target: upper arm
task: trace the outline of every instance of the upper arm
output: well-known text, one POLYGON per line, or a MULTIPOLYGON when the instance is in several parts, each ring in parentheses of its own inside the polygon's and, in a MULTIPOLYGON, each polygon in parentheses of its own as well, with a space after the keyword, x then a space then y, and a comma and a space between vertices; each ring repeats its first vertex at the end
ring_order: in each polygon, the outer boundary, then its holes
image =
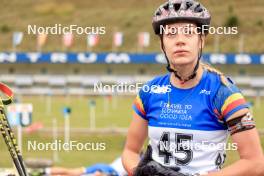
POLYGON ((140 153, 142 147, 147 136, 148 132, 148 121, 145 120, 135 113, 133 114, 133 118, 130 124, 128 131, 126 144, 125 148, 131 151, 138 153, 140 153))
POLYGON ((233 143, 235 143, 237 145, 237 149, 240 157, 242 159, 254 159, 261 158, 263 157, 263 153, 262 150, 258 133, 256 128, 253 128, 253 129, 237 133, 231 136, 233 143))
MULTIPOLYGON (((241 159, 255 159, 259 157, 263 157, 262 148, 261 149, 260 139, 256 128, 254 128, 252 129, 236 133, 231 136, 233 143, 235 143, 237 146, 238 152, 240 156, 241 159)), ((242 110, 238 111, 231 116, 230 119, 235 119, 235 118, 244 114, 248 112, 248 109, 240 109, 242 110)))
POLYGON ((123 151, 122 158, 122 160, 124 167, 129 174, 129 175, 133 173, 134 172, 134 168, 137 166, 140 159, 140 153, 148 133, 148 104, 149 96, 148 92, 147 92, 142 89, 141 89, 138 94, 134 102, 133 107, 134 110, 133 117, 128 130, 126 142, 125 147, 123 151))
POLYGON ((134 101, 133 106, 134 111, 133 116, 133 118, 130 124, 127 137, 126 149, 128 149, 131 151, 139 153, 142 147, 147 136, 148 124, 148 120, 147 113, 148 107, 149 93, 144 91, 145 90, 141 89, 138 94, 134 101))
MULTIPOLYGON (((231 82, 229 82, 229 86, 226 86, 222 85, 219 89, 214 102, 222 120, 227 124, 231 121, 237 118, 246 114, 250 111, 249 106, 246 102, 246 101, 244 97, 238 88, 231 82)), ((231 135, 232 140, 237 146, 238 151, 240 156, 240 158, 246 159, 255 158, 263 155, 262 152, 259 136, 257 131, 256 128, 250 129, 249 127, 249 130, 242 131, 235 133, 231 135)))

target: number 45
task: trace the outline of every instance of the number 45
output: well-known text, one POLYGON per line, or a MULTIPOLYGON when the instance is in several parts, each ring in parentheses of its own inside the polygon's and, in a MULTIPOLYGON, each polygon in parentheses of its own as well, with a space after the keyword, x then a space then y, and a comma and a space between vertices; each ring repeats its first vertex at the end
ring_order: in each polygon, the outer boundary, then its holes
POLYGON ((173 157, 172 153, 170 150, 171 145, 170 142, 170 133, 168 132, 164 132, 161 137, 158 145, 159 155, 160 157, 164 157, 164 164, 170 164, 171 159, 174 158, 175 158, 175 160, 176 164, 181 165, 186 165, 191 162, 191 161, 193 157, 193 152, 191 149, 191 147, 185 147, 181 144, 184 142, 191 142, 193 139, 193 135, 191 134, 175 133, 175 144, 173 144, 175 148, 175 153, 182 153, 186 156, 182 158, 173 157), (159 145, 161 144, 165 144, 163 146, 159 145))

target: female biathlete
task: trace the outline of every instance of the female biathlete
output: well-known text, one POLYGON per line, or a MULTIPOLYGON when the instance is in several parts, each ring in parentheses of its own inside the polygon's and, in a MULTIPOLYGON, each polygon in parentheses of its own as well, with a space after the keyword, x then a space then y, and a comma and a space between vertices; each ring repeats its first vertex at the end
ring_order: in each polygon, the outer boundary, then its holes
POLYGON ((164 53, 168 63, 167 69, 169 73, 165 75, 157 77, 147 83, 139 92, 135 100, 133 107, 135 112, 128 131, 127 141, 123 152, 122 159, 123 165, 130 175, 142 175, 146 176, 151 175, 198 175, 221 176, 247 176, 264 175, 264 158, 259 138, 249 107, 239 89, 235 86, 231 80, 227 78, 219 71, 200 61, 205 41, 205 37, 208 31, 211 17, 209 11, 197 1, 189 0, 170 0, 159 7, 155 13, 152 24, 155 32, 160 38, 161 44, 161 48, 164 53), (228 147, 228 149, 238 151, 240 159, 231 165, 221 169, 225 159, 226 142, 230 133, 233 144, 228 147), (148 135, 149 141, 149 145, 144 158, 140 160, 139 153, 148 135))

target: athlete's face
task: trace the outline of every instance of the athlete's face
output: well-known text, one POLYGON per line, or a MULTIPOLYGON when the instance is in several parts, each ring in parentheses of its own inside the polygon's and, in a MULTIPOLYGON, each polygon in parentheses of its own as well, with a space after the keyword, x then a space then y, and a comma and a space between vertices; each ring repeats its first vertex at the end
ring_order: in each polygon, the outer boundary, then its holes
POLYGON ((188 65, 188 63, 191 67, 197 61, 199 52, 201 47, 203 47, 204 43, 204 36, 200 37, 197 30, 197 26, 194 24, 190 23, 186 23, 182 22, 184 23, 177 23, 171 24, 166 26, 164 31, 163 36, 164 49, 166 53, 171 65, 174 66, 188 65))

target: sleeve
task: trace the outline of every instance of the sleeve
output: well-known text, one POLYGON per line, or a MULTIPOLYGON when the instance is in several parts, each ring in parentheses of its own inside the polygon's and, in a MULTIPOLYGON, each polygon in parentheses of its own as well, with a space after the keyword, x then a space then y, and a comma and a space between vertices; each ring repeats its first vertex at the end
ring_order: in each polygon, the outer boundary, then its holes
POLYGON ((96 164, 86 168, 85 170, 85 174, 91 174, 97 172, 95 171, 99 171, 107 174, 113 174, 117 172, 110 166, 106 164, 101 163, 97 163, 99 164, 96 164))
POLYGON ((221 85, 217 92, 214 100, 214 104, 218 114, 221 120, 224 120, 226 123, 230 117, 231 116, 236 112, 240 110, 245 108, 249 108, 249 104, 246 101, 240 90, 237 87, 230 79, 226 79, 228 80, 228 85, 221 85))
POLYGON ((144 89, 145 88, 143 87, 148 85, 144 85, 140 90, 137 95, 134 101, 133 106, 133 110, 134 110, 136 114, 143 118, 143 119, 148 120, 147 116, 148 102, 149 96, 149 92, 144 89))

